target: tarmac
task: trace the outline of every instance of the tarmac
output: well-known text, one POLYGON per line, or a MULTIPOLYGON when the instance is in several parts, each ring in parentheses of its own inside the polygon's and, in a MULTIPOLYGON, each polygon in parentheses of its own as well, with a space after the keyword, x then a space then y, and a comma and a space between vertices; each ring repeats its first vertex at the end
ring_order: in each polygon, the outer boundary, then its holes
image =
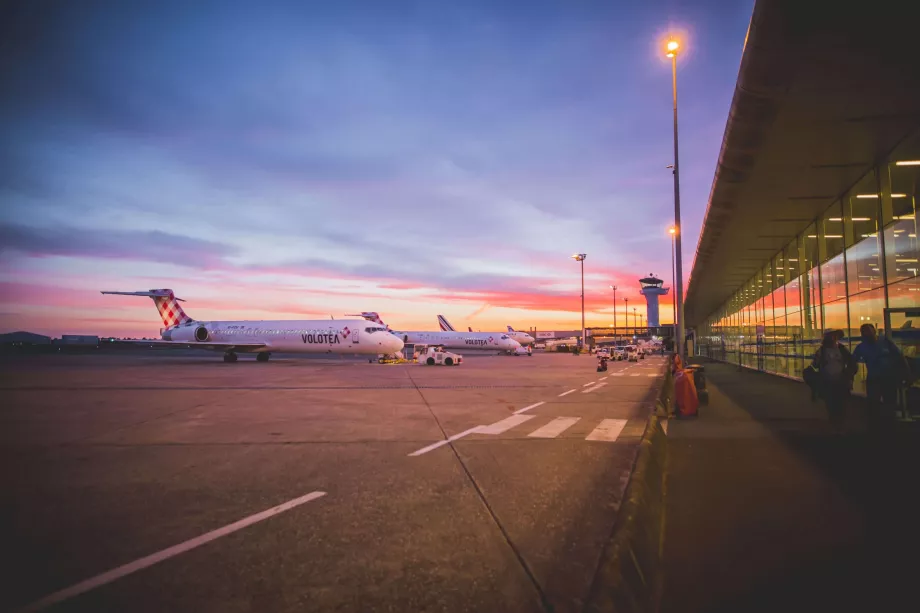
POLYGON ((671 420, 668 425, 669 466, 667 484, 662 612, 825 611, 916 611, 917 550, 920 545, 920 503, 915 480, 920 463, 920 423, 893 423, 885 432, 866 432, 864 399, 851 396, 844 434, 832 432, 822 402, 811 402, 809 390, 803 383, 722 363, 705 362, 710 399, 696 418, 671 420))
POLYGON ((596 373, 594 358, 564 354, 468 357, 461 366, 380 365, 357 359, 308 359, 279 355, 262 364, 244 356, 232 365, 211 354, 101 351, 84 355, 3 356, 0 360, 0 510, 1 609, 124 611, 580 611, 615 519, 647 419, 663 379, 665 359, 656 357, 637 363, 612 362, 607 373, 596 373))

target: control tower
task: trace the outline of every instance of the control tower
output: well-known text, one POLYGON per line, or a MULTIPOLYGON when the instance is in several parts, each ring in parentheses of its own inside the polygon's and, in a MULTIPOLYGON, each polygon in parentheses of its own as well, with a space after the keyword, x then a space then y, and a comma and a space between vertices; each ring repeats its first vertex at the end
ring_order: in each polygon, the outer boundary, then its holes
POLYGON ((659 296, 667 295, 670 288, 663 288, 663 281, 655 277, 651 272, 648 277, 639 280, 641 288, 640 293, 645 296, 647 303, 647 323, 649 327, 660 327, 659 314, 659 296))

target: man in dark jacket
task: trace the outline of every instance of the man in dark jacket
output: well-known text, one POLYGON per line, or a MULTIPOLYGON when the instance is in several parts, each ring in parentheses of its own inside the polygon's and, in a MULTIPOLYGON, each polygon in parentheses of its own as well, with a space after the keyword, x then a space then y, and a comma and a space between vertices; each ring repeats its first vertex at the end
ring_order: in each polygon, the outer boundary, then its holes
POLYGON ((904 356, 893 342, 885 336, 879 338, 876 328, 871 324, 863 324, 860 329, 862 341, 854 350, 853 356, 856 361, 865 363, 867 368, 866 391, 869 407, 868 419, 870 426, 877 426, 892 420, 897 404, 897 396, 899 388, 907 376, 908 370, 904 356))
POLYGON ((829 331, 824 334, 821 346, 815 354, 812 365, 817 371, 817 377, 818 389, 826 404, 831 424, 838 433, 842 432, 846 410, 846 402, 852 386, 852 380, 857 368, 853 357, 845 346, 839 342, 841 335, 836 331, 829 331))

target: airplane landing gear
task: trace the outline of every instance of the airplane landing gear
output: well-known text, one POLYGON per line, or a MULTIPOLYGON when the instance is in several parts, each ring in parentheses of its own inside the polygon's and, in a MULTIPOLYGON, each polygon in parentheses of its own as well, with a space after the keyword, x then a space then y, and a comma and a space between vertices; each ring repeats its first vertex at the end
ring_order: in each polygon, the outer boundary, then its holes
POLYGON ((233 352, 226 352, 223 358, 224 362, 230 363, 232 362, 236 362, 238 358, 236 354, 233 352))
POLYGON ((270 355, 270 353, 266 352, 261 352, 259 353, 258 353, 256 358, 258 362, 265 362, 269 361, 270 355))

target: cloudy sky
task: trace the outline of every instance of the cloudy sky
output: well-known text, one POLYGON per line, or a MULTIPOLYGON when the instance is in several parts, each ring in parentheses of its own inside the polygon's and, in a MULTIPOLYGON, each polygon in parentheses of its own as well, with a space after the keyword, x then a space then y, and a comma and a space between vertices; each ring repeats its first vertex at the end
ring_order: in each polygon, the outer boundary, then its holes
MULTIPOLYGON (((375 309, 394 327, 435 329, 441 312, 457 326, 577 329, 580 320, 579 271, 570 254, 584 251, 588 326, 612 323, 611 283, 618 284, 619 317, 639 303, 637 278, 651 272, 671 280, 669 221, 673 219, 671 74, 658 45, 670 30, 685 33, 687 50, 679 65, 685 272, 689 275, 735 81, 753 1, 617 0, 246 2, 35 0, 8 4, 0 33, 0 330, 151 336, 162 325, 150 300, 99 295, 99 290, 173 288, 196 319, 325 317, 375 309)), ((669 297, 662 318, 670 322, 669 297)))

